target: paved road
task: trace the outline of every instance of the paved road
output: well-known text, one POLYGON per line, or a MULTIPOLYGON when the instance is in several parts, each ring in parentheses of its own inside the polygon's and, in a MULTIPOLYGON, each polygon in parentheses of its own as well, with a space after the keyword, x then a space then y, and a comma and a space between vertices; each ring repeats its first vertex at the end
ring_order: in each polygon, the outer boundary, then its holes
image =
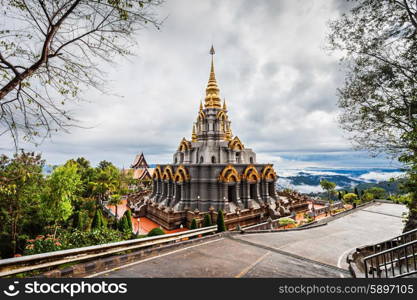
POLYGON ((97 274, 94 276, 101 277, 163 277, 167 278, 184 277, 347 277, 345 258, 347 253, 358 246, 378 242, 400 234, 403 226, 401 216, 402 212, 406 211, 405 207, 399 205, 378 203, 331 222, 327 225, 308 230, 259 234, 235 235, 231 238, 224 238, 192 246, 159 256, 146 259, 124 267, 97 274))

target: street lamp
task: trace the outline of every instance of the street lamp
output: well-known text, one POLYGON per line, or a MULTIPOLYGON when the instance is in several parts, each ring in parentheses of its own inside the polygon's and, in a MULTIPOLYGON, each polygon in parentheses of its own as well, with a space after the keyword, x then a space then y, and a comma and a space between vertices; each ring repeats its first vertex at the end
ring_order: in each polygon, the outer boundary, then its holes
POLYGON ((138 224, 138 228, 137 235, 140 235, 140 218, 139 217, 137 218, 138 224))

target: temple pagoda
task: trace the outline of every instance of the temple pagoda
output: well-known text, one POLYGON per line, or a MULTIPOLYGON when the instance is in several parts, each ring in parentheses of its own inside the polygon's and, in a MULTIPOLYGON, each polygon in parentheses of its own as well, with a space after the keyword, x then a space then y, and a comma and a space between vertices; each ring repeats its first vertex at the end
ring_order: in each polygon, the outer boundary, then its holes
POLYGON ((152 176, 153 186, 152 195, 137 209, 156 222, 169 229, 175 228, 181 224, 188 225, 193 218, 199 220, 207 213, 212 214, 212 219, 216 219, 216 212, 220 209, 224 210, 226 223, 229 228, 239 223, 241 225, 254 224, 268 217, 277 218, 289 214, 289 210, 285 207, 276 192, 277 175, 272 164, 257 163, 256 153, 242 143, 238 136, 233 136, 226 101, 220 99, 220 92, 215 75, 214 60, 215 52, 213 46, 210 51, 211 57, 210 73, 205 95, 204 103, 200 102, 196 120, 193 124, 190 139, 182 138, 170 164, 157 165, 152 176))

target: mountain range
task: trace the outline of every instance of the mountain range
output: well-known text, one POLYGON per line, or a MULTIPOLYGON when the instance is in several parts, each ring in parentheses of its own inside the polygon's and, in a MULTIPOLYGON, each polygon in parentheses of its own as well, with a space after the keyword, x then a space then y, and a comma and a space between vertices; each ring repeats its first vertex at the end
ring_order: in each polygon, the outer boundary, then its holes
POLYGON ((279 189, 283 189, 288 188, 296 190, 302 193, 318 193, 323 192, 320 186, 320 181, 324 179, 336 183, 336 189, 343 189, 350 190, 356 187, 359 189, 364 189, 373 186, 379 186, 383 187, 390 192, 398 192, 398 183, 405 173, 399 169, 377 168, 362 169, 364 168, 352 169, 325 169, 309 168, 307 169, 283 169, 281 170, 277 169, 277 173, 279 177, 277 184, 279 189), (393 177, 394 182, 390 181, 393 177))

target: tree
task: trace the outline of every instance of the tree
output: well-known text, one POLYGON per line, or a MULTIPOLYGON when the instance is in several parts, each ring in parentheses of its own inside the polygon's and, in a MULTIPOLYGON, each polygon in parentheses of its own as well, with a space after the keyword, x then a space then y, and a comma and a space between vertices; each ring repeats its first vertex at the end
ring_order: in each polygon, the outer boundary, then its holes
POLYGON ((116 56, 125 56, 133 54, 131 50, 136 43, 134 33, 150 24, 159 29, 160 24, 155 15, 154 9, 161 4, 163 0, 124 0, 102 1, 76 0, 50 0, 36 1, 14 0, 1 0, 0 13, 4 22, 0 35, 0 123, 3 128, 0 132, 7 132, 12 136, 16 147, 20 132, 26 140, 33 140, 39 136, 46 136, 60 129, 66 130, 75 123, 64 105, 68 102, 74 102, 80 98, 80 91, 87 88, 95 88, 104 92, 103 86, 104 80, 102 71, 99 67, 101 62, 112 62, 116 56))
POLYGON ((125 234, 126 235, 130 235, 132 232, 132 227, 130 226, 129 225, 128 219, 127 219, 126 215, 123 215, 119 222, 119 230, 125 234))
POLYGON ((360 196, 359 193, 358 189, 356 186, 354 189, 354 193, 359 197, 360 196))
POLYGON ((122 202, 122 197, 121 199, 120 195, 112 195, 111 194, 110 199, 108 202, 109 205, 114 206, 115 206, 115 215, 117 221, 119 217, 118 211, 118 207, 122 202))
POLYGON ((15 154, 12 159, 4 155, 0 155, 0 232, 1 236, 0 241, 1 244, 0 251, 1 256, 10 256, 16 254, 18 250, 22 250, 19 241, 23 239, 23 234, 33 233, 38 234, 45 224, 40 207, 41 197, 41 193, 45 183, 42 173, 42 169, 45 163, 38 154, 23 152, 19 154, 15 154))
POLYGON ((218 210, 217 221, 217 231, 219 232, 223 232, 227 230, 225 224, 224 219, 224 215, 222 210, 220 209, 218 210))
POLYGON ((197 222, 195 218, 193 218, 190 226, 190 230, 197 229, 197 222))
POLYGON ((96 209, 95 215, 94 215, 91 227, 92 230, 98 230, 104 228, 105 226, 103 219, 103 215, 102 214, 101 209, 97 208, 99 209, 96 209))
POLYGON ((341 191, 338 191, 338 200, 341 201, 343 200, 343 196, 341 191))
POLYGON ((386 153, 404 163, 408 176, 407 191, 411 193, 413 200, 409 206, 410 211, 407 223, 404 230, 409 230, 417 227, 417 81, 417 11, 417 2, 410 0, 393 0, 389 1, 371 0, 362 0, 356 2, 348 13, 344 14, 338 19, 330 23, 329 45, 332 50, 342 53, 342 63, 347 72, 344 85, 338 90, 339 98, 338 104, 342 111, 340 118, 340 125, 351 134, 351 139, 357 149, 365 149, 376 155, 380 153, 386 153))
POLYGON ((204 219, 203 226, 206 227, 212 226, 212 222, 210 214, 206 214, 204 217, 204 219))
POLYGON ((356 201, 358 200, 358 196, 354 193, 348 193, 343 196, 343 200, 345 203, 352 204, 356 201))
POLYGON ((124 217, 125 215, 128 223, 129 228, 132 230, 133 227, 132 224, 133 226, 132 221, 132 215, 130 210, 126 210, 124 214, 124 217))
POLYGON ((322 189, 327 191, 328 195, 328 199, 331 200, 331 195, 334 191, 335 187, 336 189, 336 184, 325 179, 320 181, 320 185, 322 188, 322 189))
POLYGON ((373 195, 373 199, 385 199, 387 195, 386 190, 384 188, 378 187, 371 187, 366 190, 364 196, 367 192, 368 193, 373 195))
POLYGON ((77 197, 77 193, 80 187, 81 183, 80 175, 77 171, 77 164, 70 160, 68 163, 55 169, 49 177, 47 178, 45 190, 42 196, 42 201, 43 209, 46 213, 50 222, 55 226, 55 232, 59 222, 65 221, 72 215, 73 209, 73 202, 77 197))
POLYGON ((120 185, 120 172, 116 167, 112 165, 107 165, 104 169, 100 168, 97 168, 91 182, 89 184, 92 190, 92 194, 95 198, 98 206, 102 201, 108 200, 108 197, 113 194, 118 192, 120 185))

